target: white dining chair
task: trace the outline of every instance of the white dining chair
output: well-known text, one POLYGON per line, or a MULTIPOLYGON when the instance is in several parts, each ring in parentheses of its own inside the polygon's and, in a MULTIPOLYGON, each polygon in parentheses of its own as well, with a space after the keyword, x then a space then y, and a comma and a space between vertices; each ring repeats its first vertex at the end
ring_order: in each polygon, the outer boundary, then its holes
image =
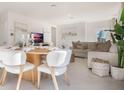
POLYGON ((37 68, 38 72, 38 78, 37 87, 40 88, 40 80, 41 72, 49 74, 53 77, 52 78, 56 91, 57 90, 59 89, 58 84, 56 78, 56 76, 63 75, 64 73, 65 81, 68 82, 67 71, 67 65, 69 64, 71 56, 72 51, 70 50, 58 50, 56 51, 51 51, 47 56, 47 61, 46 59, 47 64, 43 64, 41 65, 37 68))
POLYGON ((4 67, 5 67, 2 63, 2 58, 6 55, 3 55, 3 51, 7 51, 9 49, 5 49, 0 47, 0 68, 2 71, 0 80, 0 84, 1 86, 4 74, 4 67))
POLYGON ((2 63, 4 64, 5 68, 3 74, 4 72, 2 80, 2 86, 5 82, 6 76, 7 76, 7 72, 15 74, 19 74, 18 80, 16 88, 18 90, 20 87, 20 85, 23 73, 24 72, 31 70, 32 70, 32 81, 34 84, 34 72, 33 71, 35 67, 34 65, 28 62, 26 62, 26 56, 25 52, 21 51, 5 51, 4 50, 3 55, 5 55, 2 59, 2 63))
MULTIPOLYGON (((0 68, 2 71, 4 67, 4 64, 3 66, 1 59, 0 62, 0 68)), ((1 75, 0 80, 0 85, 1 85, 3 77, 3 70, 2 73, 1 73, 0 77, 1 75)))

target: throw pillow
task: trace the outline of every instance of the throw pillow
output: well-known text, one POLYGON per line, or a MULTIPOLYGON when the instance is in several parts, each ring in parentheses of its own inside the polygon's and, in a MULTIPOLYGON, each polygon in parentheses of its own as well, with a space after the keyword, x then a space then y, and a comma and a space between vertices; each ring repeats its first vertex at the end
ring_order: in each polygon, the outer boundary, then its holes
POLYGON ((83 50, 88 49, 88 44, 85 42, 80 42, 81 45, 83 50))
POLYGON ((97 46, 97 51, 108 52, 109 52, 110 46, 111 48, 111 43, 109 39, 107 42, 102 43, 98 43, 97 46))
POLYGON ((88 49, 88 45, 84 45, 86 46, 83 46, 83 50, 88 49))
POLYGON ((72 43, 74 49, 77 48, 77 42, 72 42, 72 43))
POLYGON ((77 49, 82 49, 82 45, 81 44, 77 44, 77 49))

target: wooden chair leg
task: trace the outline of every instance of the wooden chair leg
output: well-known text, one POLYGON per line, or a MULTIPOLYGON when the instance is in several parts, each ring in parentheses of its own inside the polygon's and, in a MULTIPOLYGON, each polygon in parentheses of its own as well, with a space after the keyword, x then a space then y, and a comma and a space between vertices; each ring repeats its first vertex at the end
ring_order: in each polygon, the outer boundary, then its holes
POLYGON ((22 71, 19 75, 18 82, 17 83, 16 90, 19 90, 22 77, 23 73, 22 71))
POLYGON ((56 78, 54 73, 53 72, 51 73, 53 82, 56 90, 59 90, 56 78))
POLYGON ((4 70, 3 69, 0 81, 0 86, 2 83, 2 82, 4 74, 4 70))
POLYGON ((1 85, 4 85, 7 75, 7 72, 5 68, 4 71, 3 71, 1 79, 2 79, 1 85))
POLYGON ((48 79, 49 75, 47 74, 45 74, 45 78, 48 79))
POLYGON ((32 76, 32 83, 35 84, 34 72, 34 68, 31 72, 32 76))
POLYGON ((40 81, 41 73, 42 72, 38 71, 38 79, 37 84, 37 88, 40 88, 40 81))
POLYGON ((2 81, 1 79, 0 82, 0 86, 2 82, 2 81))
POLYGON ((67 85, 70 85, 67 73, 66 71, 64 74, 64 80, 66 81, 67 85))

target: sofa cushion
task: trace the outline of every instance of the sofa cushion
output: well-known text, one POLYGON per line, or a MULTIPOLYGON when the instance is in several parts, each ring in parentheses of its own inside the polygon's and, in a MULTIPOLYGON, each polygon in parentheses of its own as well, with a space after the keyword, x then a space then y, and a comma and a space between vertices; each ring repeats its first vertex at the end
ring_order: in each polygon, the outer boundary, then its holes
POLYGON ((73 53, 79 52, 83 52, 83 50, 81 49, 73 49, 73 53))
POLYGON ((72 45, 74 49, 77 48, 77 42, 72 42, 72 45))
POLYGON ((111 48, 111 43, 109 39, 107 42, 103 43, 97 43, 97 51, 105 52, 109 52, 110 46, 111 48))
POLYGON ((80 43, 82 44, 82 49, 84 50, 88 49, 88 44, 85 42, 80 43))
POLYGON ((78 49, 82 49, 83 48, 82 44, 78 43, 77 42, 76 48, 78 49))
POLYGON ((90 51, 95 51, 97 47, 97 43, 95 42, 88 42, 88 49, 92 50, 90 51))
POLYGON ((82 42, 78 41, 76 42, 72 42, 73 48, 76 49, 84 49, 82 50, 87 49, 88 49, 88 46, 86 42, 82 42))

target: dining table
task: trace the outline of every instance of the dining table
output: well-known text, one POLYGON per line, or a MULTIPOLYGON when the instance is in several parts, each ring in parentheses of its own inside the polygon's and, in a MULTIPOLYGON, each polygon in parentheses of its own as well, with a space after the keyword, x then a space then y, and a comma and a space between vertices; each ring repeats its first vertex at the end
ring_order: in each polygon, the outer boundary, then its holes
MULTIPOLYGON (((51 51, 47 48, 36 48, 32 50, 31 50, 27 52, 26 51, 27 58, 27 62, 31 63, 35 65, 34 74, 34 79, 36 83, 37 80, 37 67, 41 65, 42 63, 43 65, 43 57, 41 56, 45 56, 51 51)), ((32 80, 32 73, 33 72, 29 71, 24 73, 22 78, 26 80, 32 80)))

